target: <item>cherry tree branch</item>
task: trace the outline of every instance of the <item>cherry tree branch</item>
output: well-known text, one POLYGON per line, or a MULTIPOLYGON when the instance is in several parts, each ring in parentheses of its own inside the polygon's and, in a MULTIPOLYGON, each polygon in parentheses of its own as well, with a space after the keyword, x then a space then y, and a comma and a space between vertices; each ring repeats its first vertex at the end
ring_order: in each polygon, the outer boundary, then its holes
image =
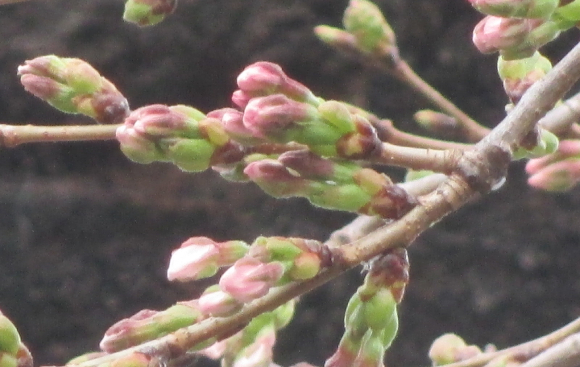
POLYGON ((12 125, 0 124, 0 147, 6 147, 10 148, 24 143, 41 142, 75 141, 100 140, 110 140, 115 139, 115 132, 120 125, 97 125, 75 126, 47 126, 25 125, 12 125))

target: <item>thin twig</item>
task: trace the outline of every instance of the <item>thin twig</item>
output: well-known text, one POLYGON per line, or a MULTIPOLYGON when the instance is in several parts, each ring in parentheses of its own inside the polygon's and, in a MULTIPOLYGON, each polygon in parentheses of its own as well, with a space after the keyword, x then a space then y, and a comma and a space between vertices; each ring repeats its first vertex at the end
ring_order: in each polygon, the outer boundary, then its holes
POLYGON ((383 143, 382 148, 378 157, 371 159, 372 163, 379 164, 384 164, 392 166, 397 166, 415 170, 429 170, 444 173, 450 173, 456 165, 458 159, 461 153, 459 150, 444 150, 417 148, 400 146, 387 143, 383 143))
POLYGON ((403 60, 398 57, 395 61, 392 74, 429 100, 434 105, 441 109, 441 111, 455 118, 458 122, 459 128, 461 128, 461 132, 469 142, 477 142, 489 133, 489 129, 479 124, 446 98, 440 93, 415 73, 414 70, 403 60))
POLYGON ((75 126, 48 126, 26 125, 12 125, 0 124, 0 147, 6 147, 10 148, 24 143, 41 142, 76 141, 105 140, 110 140, 115 139, 115 135, 116 129, 121 125, 97 125, 75 126))

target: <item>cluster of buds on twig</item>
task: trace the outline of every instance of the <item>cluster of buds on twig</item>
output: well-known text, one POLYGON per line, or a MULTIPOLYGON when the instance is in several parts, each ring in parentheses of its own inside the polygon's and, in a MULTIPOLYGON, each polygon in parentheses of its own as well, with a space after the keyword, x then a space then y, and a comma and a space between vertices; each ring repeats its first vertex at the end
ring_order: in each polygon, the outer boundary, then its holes
POLYGON ((291 151, 281 155, 276 159, 263 159, 250 163, 244 171, 248 177, 262 188, 267 193, 275 197, 303 196, 307 198, 314 204, 321 207, 349 211, 369 215, 379 215, 385 218, 399 218, 411 209, 417 203, 404 190, 397 186, 385 175, 368 168, 362 168, 356 164, 349 161, 326 159, 307 151, 291 151))
POLYGON ((563 31, 575 26, 580 20, 580 13, 577 0, 561 2, 557 0, 468 0, 477 10, 487 16, 476 25, 473 34, 473 42, 481 52, 486 53, 499 52, 507 60, 531 57, 540 47, 553 40, 563 31))
MULTIPOLYGON (((271 288, 293 281, 312 278, 332 262, 331 255, 327 248, 317 241, 294 238, 272 237, 259 237, 250 245, 237 241, 217 242, 205 237, 194 237, 184 242, 182 246, 173 252, 167 274, 169 280, 185 281, 201 279, 215 275, 219 268, 227 267, 216 285, 208 287, 198 299, 178 303, 164 311, 143 310, 129 318, 119 321, 107 331, 101 343, 101 349, 107 353, 119 351, 163 336, 182 328, 192 325, 210 317, 223 317, 231 315, 241 309, 243 305, 263 296, 269 292, 271 288)), ((269 313, 262 314, 241 331, 230 338, 220 341, 214 338, 194 347, 198 351, 205 348, 204 354, 220 358, 229 353, 242 361, 254 358, 271 358, 271 352, 275 339, 275 331, 286 325, 293 315, 293 301, 269 313)))
POLYGON ((134 110, 125 120, 123 125, 117 129, 117 139, 120 143, 122 152, 132 160, 139 163, 150 163, 156 161, 169 161, 186 171, 196 172, 205 170, 214 164, 225 164, 237 161, 243 156, 242 147, 233 141, 224 130, 219 120, 212 118, 207 118, 204 114, 192 107, 181 105, 172 106, 158 105, 151 105, 134 110))
POLYGON ((398 327, 397 304, 401 302, 406 285, 409 279, 409 265, 406 249, 395 249, 374 259, 369 265, 369 272, 365 278, 364 282, 350 300, 345 313, 345 331, 335 354, 326 361, 325 367, 360 367, 383 366, 384 353, 396 336, 398 327))
POLYGON ((32 357, 28 349, 22 342, 19 334, 13 323, 0 311, 0 367, 33 367, 33 362, 32 357))
POLYGON ((27 91, 44 100, 56 108, 64 112, 82 114, 90 117, 101 123, 117 123, 122 122, 129 112, 128 102, 112 83, 103 77, 90 65, 83 60, 72 58, 62 58, 52 55, 35 58, 28 61, 17 69, 21 82, 27 91))

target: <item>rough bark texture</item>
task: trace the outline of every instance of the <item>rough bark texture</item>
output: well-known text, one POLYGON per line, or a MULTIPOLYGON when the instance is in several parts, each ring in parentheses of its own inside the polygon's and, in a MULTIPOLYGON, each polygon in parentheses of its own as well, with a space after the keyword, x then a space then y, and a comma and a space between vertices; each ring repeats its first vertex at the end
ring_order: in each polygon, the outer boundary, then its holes
MULTIPOLYGON (((323 239, 352 216, 312 208, 303 200, 277 201, 267 197, 255 186, 227 183, 211 172, 191 176, 166 165, 137 166, 126 161, 113 142, 83 144, 42 144, 1 151, 0 163, 0 308, 15 321, 40 364, 57 364, 83 352, 97 348, 99 338, 110 324, 143 308, 164 308, 178 300, 194 297, 199 286, 170 285, 163 277, 170 251, 189 236, 204 235, 219 239, 252 239, 259 235, 290 235, 323 239)), ((78 122, 80 118, 62 115, 23 91, 15 74, 17 65, 30 58, 50 53, 86 59, 111 79, 128 98, 133 108, 152 103, 190 104, 206 111, 228 105, 238 71, 255 60, 279 62, 287 72, 323 97, 352 101, 393 120, 401 128, 415 130, 409 117, 426 103, 396 82, 341 57, 317 41, 310 30, 318 23, 338 25, 347 0, 240 0, 182 1, 175 14, 156 27, 143 29, 121 22, 122 2, 117 0, 68 1, 64 0, 35 1, 0 7, 0 120, 10 123, 60 124, 78 122)), ((504 188, 450 217, 421 237, 411 248, 412 279, 401 312, 401 332, 388 356, 394 366, 425 364, 428 345, 437 336, 451 330, 480 345, 492 342, 503 347, 539 336, 580 315, 578 275, 580 195, 550 195, 526 187, 521 165, 515 165, 504 188)), ((463 0, 378 0, 397 32, 402 54, 419 73, 473 116, 491 126, 501 119, 506 100, 495 72, 495 57, 478 55, 470 42, 470 30, 480 17, 463 0)), ((296 321, 281 334, 277 362, 286 365, 304 360, 320 365, 332 352, 342 332, 343 308, 361 278, 353 272, 301 300, 296 321)), ((557 59, 567 47, 565 38, 548 50, 557 59)))

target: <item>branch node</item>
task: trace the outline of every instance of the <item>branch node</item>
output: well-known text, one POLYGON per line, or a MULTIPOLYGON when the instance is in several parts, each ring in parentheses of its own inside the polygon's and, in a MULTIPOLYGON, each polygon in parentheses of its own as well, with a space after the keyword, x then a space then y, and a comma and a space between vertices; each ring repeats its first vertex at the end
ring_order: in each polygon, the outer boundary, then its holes
POLYGON ((463 179, 472 189, 481 194, 485 194, 498 188, 505 180, 508 166, 511 160, 511 154, 508 150, 497 145, 488 145, 476 150, 466 151, 458 162, 455 173, 463 179))

